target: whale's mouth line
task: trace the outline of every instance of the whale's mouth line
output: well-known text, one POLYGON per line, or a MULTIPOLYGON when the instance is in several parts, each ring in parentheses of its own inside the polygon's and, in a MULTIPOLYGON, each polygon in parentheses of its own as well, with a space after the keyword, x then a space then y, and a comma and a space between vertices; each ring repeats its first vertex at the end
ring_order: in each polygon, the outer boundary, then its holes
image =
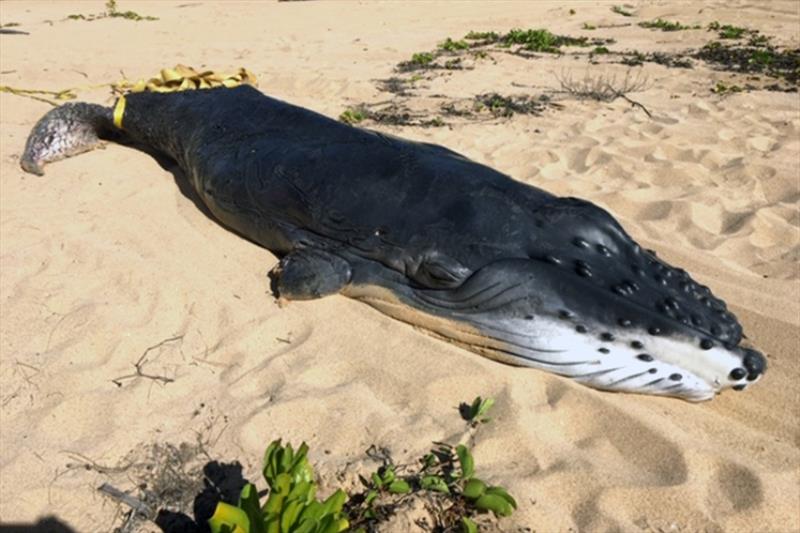
MULTIPOLYGON (((508 299, 490 307, 485 307, 481 304, 497 299, 525 285, 527 280, 506 282, 496 281, 466 295, 443 298, 441 294, 461 289, 482 272, 491 268, 501 261, 495 261, 487 264, 475 271, 457 287, 445 289, 421 290, 415 289, 414 294, 427 304, 445 310, 456 310, 468 314, 488 313, 527 299, 536 292, 532 291, 516 298, 508 299), (486 294, 499 288, 501 289, 488 295, 486 294)), ((725 340, 710 332, 702 330, 690 321, 684 322, 668 315, 663 315, 644 303, 620 295, 610 290, 604 290, 603 298, 607 300, 609 308, 630 309, 629 313, 640 317, 651 316, 674 323, 679 329, 700 339, 707 339, 716 342, 729 349, 742 345, 742 337, 735 342, 731 339, 725 340)), ((573 276, 570 271, 566 271, 544 260, 533 258, 520 259, 520 261, 534 261, 537 268, 545 267, 563 276, 569 276, 572 283, 583 283, 595 290, 608 289, 578 276, 573 276)), ((580 313, 571 308, 571 312, 580 313)))

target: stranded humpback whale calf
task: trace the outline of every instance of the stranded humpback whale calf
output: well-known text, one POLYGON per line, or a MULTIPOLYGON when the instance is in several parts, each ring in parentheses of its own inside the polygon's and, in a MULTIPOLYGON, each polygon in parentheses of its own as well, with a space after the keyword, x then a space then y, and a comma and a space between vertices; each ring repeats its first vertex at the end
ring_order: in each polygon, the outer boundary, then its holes
POLYGON ((767 364, 760 352, 740 345, 743 329, 721 300, 679 268, 672 267, 638 245, 609 213, 586 200, 558 197, 518 181, 441 146, 409 141, 345 124, 266 96, 249 86, 168 93, 135 93, 119 99, 113 109, 86 103, 67 104, 50 111, 33 127, 20 162, 24 170, 41 175, 43 164, 94 148, 102 137, 121 138, 174 158, 203 202, 221 223, 278 255, 281 261, 272 273, 277 295, 288 300, 312 299, 338 293, 364 302, 397 319, 411 323, 465 348, 503 362, 549 371, 599 389, 681 397, 692 401, 707 400, 726 388, 741 390, 759 379, 767 364))

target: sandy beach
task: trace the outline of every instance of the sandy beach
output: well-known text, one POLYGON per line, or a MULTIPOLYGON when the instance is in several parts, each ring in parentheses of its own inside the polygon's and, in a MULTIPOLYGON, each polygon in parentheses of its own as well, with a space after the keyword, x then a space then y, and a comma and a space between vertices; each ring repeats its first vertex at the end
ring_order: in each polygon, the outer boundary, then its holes
MULTIPOLYGON (((210 461, 241 462, 243 476, 263 486, 260 463, 267 443, 275 439, 308 444, 322 493, 358 488, 358 478, 379 466, 366 450, 386 448, 397 462, 413 462, 438 442, 469 438, 479 476, 506 487, 519 503, 517 512, 488 526, 505 531, 568 532, 800 532, 800 101, 795 82, 762 74, 732 72, 691 55, 717 37, 712 21, 758 31, 780 50, 800 48, 800 6, 794 1, 629 2, 621 16, 610 2, 216 2, 119 0, 119 7, 157 20, 102 17, 103 1, 0 2, 0 86, 56 91, 72 88, 79 101, 113 104, 109 83, 150 77, 177 64, 225 72, 245 67, 257 76, 259 91, 335 118, 350 109, 365 115, 357 125, 443 146, 551 193, 588 199, 613 213, 635 240, 712 288, 739 318, 750 341, 767 355, 769 368, 761 381, 742 393, 728 391, 707 402, 601 392, 548 373, 502 365, 449 344, 341 295, 280 306, 270 291, 267 274, 278 258, 220 226, 183 193, 171 171, 143 152, 116 144, 50 165, 44 178, 24 173, 18 163, 28 133, 50 104, 7 91, 0 98, 0 524, 60 523, 61 531, 112 531, 126 522, 129 508, 96 490, 103 482, 137 495, 158 450, 185 450, 186 469, 210 461), (482 54, 444 54, 436 46, 474 31, 507 32, 513 28, 544 28, 556 35, 588 38, 590 47, 562 46, 559 53, 517 54, 492 46, 482 54), (564 88, 598 76, 629 84, 627 97, 600 101, 571 94, 564 88), (495 398, 491 421, 468 431, 457 406, 478 396, 495 398), (435 68, 397 67, 423 52, 435 52, 435 68), (669 32, 637 25, 659 19, 682 22, 688 29, 669 32), (522 104, 516 111, 485 97, 494 93, 522 104), (682 68, 662 58, 688 58, 692 68, 682 68)), ((401 509, 380 531, 420 531, 424 508, 401 509)), ((141 519, 134 531, 163 531, 154 522, 141 519)))

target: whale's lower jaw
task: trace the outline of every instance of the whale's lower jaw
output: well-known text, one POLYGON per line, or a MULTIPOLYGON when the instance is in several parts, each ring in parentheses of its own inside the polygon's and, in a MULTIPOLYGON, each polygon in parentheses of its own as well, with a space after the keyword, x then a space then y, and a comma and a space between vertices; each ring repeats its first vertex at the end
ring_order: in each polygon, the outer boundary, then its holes
POLYGON ((709 400, 726 388, 743 389, 761 378, 748 379, 744 376, 731 376, 732 370, 742 366, 742 354, 719 347, 701 351, 693 339, 663 336, 654 338, 645 332, 590 325, 580 331, 556 317, 541 316, 522 319, 495 317, 490 314, 469 314, 449 311, 439 314, 410 305, 393 291, 379 286, 349 287, 345 294, 369 305, 390 316, 418 327, 434 336, 489 358, 511 365, 534 368, 570 378, 584 385, 601 390, 675 397, 694 402, 709 400))

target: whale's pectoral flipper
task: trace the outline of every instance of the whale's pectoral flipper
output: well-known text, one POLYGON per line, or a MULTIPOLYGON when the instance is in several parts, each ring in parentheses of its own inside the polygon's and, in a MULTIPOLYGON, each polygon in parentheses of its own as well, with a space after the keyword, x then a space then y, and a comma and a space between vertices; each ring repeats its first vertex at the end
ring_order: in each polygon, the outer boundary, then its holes
POLYGON ((290 300, 306 300, 315 299, 339 292, 351 279, 351 266, 345 259, 331 253, 316 249, 305 248, 293 251, 283 257, 277 266, 270 274, 273 281, 273 288, 279 298, 290 300))

